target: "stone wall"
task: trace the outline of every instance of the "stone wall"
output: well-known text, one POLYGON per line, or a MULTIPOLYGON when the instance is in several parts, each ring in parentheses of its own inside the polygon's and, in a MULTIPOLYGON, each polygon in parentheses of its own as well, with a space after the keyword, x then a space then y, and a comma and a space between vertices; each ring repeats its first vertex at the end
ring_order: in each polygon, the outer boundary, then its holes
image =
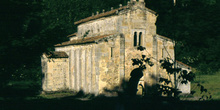
MULTIPOLYGON (((191 83, 192 82, 187 81, 187 83, 180 83, 184 80, 182 78, 178 78, 180 74, 181 73, 177 74, 176 78, 177 80, 176 84, 177 82, 177 89, 178 89, 184 94, 190 94, 191 92, 191 85, 190 87, 191 83)), ((177 62, 176 65, 177 67, 182 69, 183 72, 185 70, 189 73, 191 71, 191 67, 187 66, 182 63, 177 62)))
POLYGON ((118 20, 118 16, 110 16, 110 17, 102 19, 100 19, 93 21, 88 22, 81 24, 78 26, 78 30, 77 34, 78 38, 82 38, 85 34, 85 33, 89 31, 88 35, 85 37, 89 37, 101 35, 105 35, 115 33, 117 32, 118 23, 117 25, 118 20))
MULTIPOLYGON (((68 87, 72 90, 76 90, 77 91, 82 90, 86 93, 95 93, 93 94, 103 93, 105 88, 111 88, 120 82, 120 51, 120 37, 117 33, 116 35, 111 35, 107 40, 103 40, 99 41, 96 43, 80 45, 76 45, 61 47, 56 47, 55 51, 64 51, 70 56, 69 61, 70 59, 69 66, 70 68, 69 73, 70 87, 68 87)), ((122 69, 121 67, 122 71, 123 73, 123 67, 122 69)))
MULTIPOLYGON (((120 32, 124 34, 125 38, 125 53, 124 57, 125 61, 125 79, 129 81, 130 77, 131 71, 138 67, 139 66, 133 66, 132 64, 132 60, 130 59, 136 58, 140 58, 143 56, 141 55, 146 55, 148 57, 157 57, 154 59, 159 59, 158 56, 158 49, 157 51, 158 44, 156 40, 154 43, 154 37, 156 34, 156 26, 155 24, 157 16, 154 14, 146 10, 137 6, 138 7, 134 7, 130 10, 124 11, 125 12, 122 11, 120 15, 122 20, 120 32), (137 50, 138 45, 145 47, 146 49, 147 50, 140 52, 142 51, 137 50), (136 45, 135 47, 134 45, 135 41, 134 38, 135 34, 137 36, 136 45)), ((148 66, 147 65, 147 69, 144 72, 144 76, 141 78, 139 83, 142 83, 143 86, 151 86, 157 82, 158 71, 159 67, 156 60, 152 60, 156 65, 152 67, 148 66)), ((137 92, 141 93, 140 91, 137 92)), ((141 89, 141 87, 138 88, 141 89)))
POLYGON ((99 64, 100 70, 100 78, 99 87, 100 93, 104 93, 105 91, 102 90, 106 89, 112 89, 117 86, 118 86, 121 80, 121 77, 125 77, 123 75, 124 66, 123 65, 123 49, 121 43, 124 42, 120 40, 124 39, 119 35, 117 35, 113 38, 109 39, 108 40, 107 42, 103 42, 99 44, 100 46, 100 52, 101 56, 99 64))
POLYGON ((68 72, 69 68, 68 63, 69 62, 68 58, 48 58, 44 57, 43 59, 42 57, 42 72, 43 74, 42 87, 44 91, 60 91, 65 90, 69 88, 69 76, 68 72))
POLYGON ((96 45, 92 44, 88 44, 86 45, 67 46, 65 47, 58 47, 54 50, 59 51, 64 51, 69 54, 70 58, 69 57, 70 61, 69 65, 70 67, 69 73, 70 75, 70 90, 74 90, 79 91, 81 90, 85 92, 96 93, 97 91, 98 85, 96 79, 97 79, 96 66, 95 68, 96 63, 96 59, 98 61, 95 54, 97 50, 94 49, 96 49, 96 45))
MULTIPOLYGON (((160 66, 159 60, 168 57, 175 61, 174 50, 174 43, 170 39, 156 34, 156 24, 157 15, 145 7, 143 0, 138 1, 134 0, 135 5, 124 8, 111 16, 107 16, 93 20, 89 20, 86 22, 84 22, 78 26, 78 31, 75 38, 70 38, 70 40, 83 39, 83 37, 96 37, 102 35, 109 35, 108 37, 102 38, 91 43, 80 44, 74 45, 68 45, 57 47, 56 46, 55 51, 63 51, 67 53, 69 57, 68 61, 65 65, 67 66, 66 75, 67 78, 61 79, 65 76, 60 76, 60 81, 65 83, 65 87, 69 88, 70 90, 74 90, 78 91, 82 90, 87 93, 91 93, 98 94, 104 93, 104 88, 111 89, 117 86, 121 83, 122 79, 129 80, 131 71, 138 67, 132 65, 132 58, 141 58, 143 54, 150 58, 154 65, 153 67, 147 66, 147 68, 144 72, 144 76, 141 78, 139 83, 142 83, 142 85, 149 86, 155 85, 160 77, 169 78, 174 82, 174 76, 167 76, 165 70, 161 69, 160 66), (142 51, 137 50, 137 46, 142 46, 146 48, 146 50, 142 51), (84 36, 88 31, 88 35, 84 36)), ((45 63, 49 66, 45 66, 44 65, 43 70, 53 72, 53 67, 48 65, 51 63, 45 63)))

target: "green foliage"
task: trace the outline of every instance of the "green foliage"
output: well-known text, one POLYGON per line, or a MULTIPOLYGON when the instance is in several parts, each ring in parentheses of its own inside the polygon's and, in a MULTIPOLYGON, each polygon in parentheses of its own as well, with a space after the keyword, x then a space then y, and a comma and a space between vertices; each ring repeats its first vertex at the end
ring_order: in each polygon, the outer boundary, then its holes
MULTIPOLYGON (((175 62, 171 60, 173 59, 167 57, 167 58, 162 59, 159 61, 156 60, 156 61, 160 63, 161 68, 166 70, 166 73, 162 73, 165 74, 170 78, 165 78, 161 77, 159 78, 159 82, 157 82, 156 87, 157 88, 153 91, 153 95, 160 96, 174 97, 176 97, 182 92, 177 89, 175 84, 172 83, 174 83, 179 79, 182 79, 181 83, 185 83, 186 84, 189 82, 193 81, 195 77, 195 74, 191 72, 185 71, 187 70, 183 70, 180 68, 174 66, 175 62), (174 79, 176 81, 172 82, 171 80, 172 78, 170 77, 176 77, 178 73, 179 75, 178 79, 174 79), (171 76, 172 75, 174 76, 171 76)), ((140 74, 140 71, 143 72, 143 70, 147 69, 147 66, 152 66, 154 65, 152 61, 150 61, 150 59, 154 59, 155 60, 155 58, 149 58, 145 56, 147 55, 142 55, 142 58, 140 59, 138 58, 132 59, 132 66, 137 65, 139 70, 140 70, 135 73, 136 75, 140 74)), ((147 48, 140 46, 136 48, 139 49, 137 50, 143 51, 147 48)), ((153 79, 156 80, 157 78, 153 79)), ((131 76, 132 78, 132 75, 131 76)))
POLYGON ((211 74, 219 70, 219 57, 218 59, 219 53, 220 44, 219 46, 220 39, 219 31, 219 21, 220 15, 215 13, 220 11, 219 7, 220 3, 215 0, 178 0, 176 6, 173 6, 172 0, 168 1, 160 0, 147 0, 146 6, 154 10, 159 14, 157 22, 157 31, 159 34, 167 36, 175 40, 176 44, 175 48, 176 50, 176 59, 198 69, 200 73, 211 74))
POLYGON ((82 4, 82 0, 56 0, 56 2, 53 0, 21 0, 23 1, 15 0, 3 0, 0 5, 0 26, 1 24, 0 33, 0 52, 0 72, 1 84, 5 85, 7 82, 7 80, 40 80, 41 76, 40 64, 40 57, 43 52, 50 51, 54 49, 53 45, 65 41, 69 39, 66 36, 72 33, 76 32, 77 27, 74 24, 74 22, 89 16, 97 11, 110 10, 111 5, 112 6, 120 7, 117 5, 120 3, 125 4, 127 0, 109 0, 105 1, 101 0, 84 0, 82 4))
MULTIPOLYGON (((66 36, 72 33, 76 32, 77 28, 74 24, 74 22, 84 18, 90 16, 97 11, 101 13, 103 9, 107 11, 112 7, 118 8, 120 3, 124 5, 130 0, 84 0, 82 4, 82 0, 20 0, 3 0, 0 5, 0 48, 0 80, 3 85, 10 79, 23 80, 23 79, 32 80, 40 79, 40 57, 43 52, 53 50, 53 45, 67 40, 66 36)), ((219 25, 219 14, 216 13, 220 11, 220 3, 215 0, 178 0, 176 6, 173 6, 173 0, 145 0, 147 7, 154 10, 159 14, 157 22, 157 33, 170 37, 176 41, 176 59, 197 68, 200 73, 213 73, 219 69, 219 50, 220 46, 219 25)))
POLYGON ((219 92, 220 88, 219 84, 220 82, 220 76, 219 78, 220 72, 219 72, 213 75, 196 75, 196 77, 194 81, 192 81, 191 86, 191 90, 196 92, 193 94, 195 97, 202 98, 199 100, 204 100, 205 98, 205 101, 207 96, 208 96, 208 100, 211 100, 209 99, 210 95, 212 97, 211 99, 215 100, 219 100, 220 98, 220 90, 219 92), (204 86, 203 87, 203 88, 200 87, 204 86))

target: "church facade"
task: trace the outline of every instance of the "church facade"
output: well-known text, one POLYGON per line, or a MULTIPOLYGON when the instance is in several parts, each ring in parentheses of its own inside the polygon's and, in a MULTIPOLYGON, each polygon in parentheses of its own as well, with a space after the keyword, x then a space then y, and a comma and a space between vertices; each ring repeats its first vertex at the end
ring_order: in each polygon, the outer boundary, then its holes
MULTIPOLYGON (((55 45, 55 52, 44 53, 41 58, 42 62, 42 71, 43 75, 42 84, 42 89, 45 91, 50 91, 71 90, 78 91, 82 90, 86 93, 103 94, 105 89, 111 89, 120 84, 124 80, 129 80, 131 71, 138 67, 132 65, 132 58, 141 58, 143 54, 153 59, 154 66, 150 67, 150 66, 143 72, 143 76, 139 82, 143 85, 155 85, 160 77, 168 78, 173 82, 175 80, 174 76, 168 77, 160 66, 159 60, 168 57, 175 60, 174 45, 174 41, 166 37, 156 34, 156 27, 157 13, 145 7, 145 3, 144 0, 132 0, 125 6, 120 5, 119 9, 112 9, 106 12, 98 13, 89 17, 73 23, 78 26, 77 32, 68 36, 70 40, 59 44, 55 45), (140 51, 136 48, 141 45, 147 49, 143 51, 140 51)), ((188 89, 184 92, 190 91, 190 84, 187 84, 188 89)), ((171 83, 174 88, 175 83, 171 83)))

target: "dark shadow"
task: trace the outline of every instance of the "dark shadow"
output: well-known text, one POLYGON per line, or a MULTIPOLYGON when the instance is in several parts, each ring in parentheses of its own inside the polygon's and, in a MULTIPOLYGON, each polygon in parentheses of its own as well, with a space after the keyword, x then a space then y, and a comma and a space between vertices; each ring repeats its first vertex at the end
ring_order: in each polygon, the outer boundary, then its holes
MULTIPOLYGON (((37 94, 39 94, 40 86, 34 83, 27 84, 30 86, 24 86, 23 84, 11 85, 4 88, 1 92, 1 97, 4 97, 5 99, 10 98, 10 100, 0 100, 0 110, 64 110, 123 110, 199 110, 216 109, 216 110, 220 109, 219 104, 220 100, 212 101, 182 101, 177 99, 173 97, 164 97, 162 94, 166 92, 167 94, 171 89, 162 85, 149 85, 146 83, 143 85, 138 85, 140 79, 143 75, 143 71, 146 67, 143 62, 147 63, 149 66, 153 66, 152 61, 144 55, 142 55, 142 59, 132 59, 134 65, 138 65, 139 67, 134 69, 130 74, 130 80, 122 80, 121 84, 114 87, 111 90, 107 89, 103 90, 107 93, 113 94, 106 96, 105 94, 101 94, 97 96, 93 94, 87 94, 82 90, 77 93, 72 92, 73 96, 60 97, 51 99, 42 97, 36 97, 37 94), (143 96, 137 95, 137 91, 138 86, 142 87, 143 96), (25 100, 26 97, 34 97, 34 99, 29 100, 25 100), (18 96, 18 100, 14 99, 18 96), (168 91, 165 89, 168 88, 168 91)), ((157 76, 151 75, 150 79, 157 80, 157 76)), ((203 91, 208 91, 204 87, 200 86, 203 91)), ((168 83, 170 82, 165 79, 159 79, 168 83)), ((140 50, 145 48, 139 48, 140 50)), ((51 93, 52 95, 57 93, 51 93)))
MULTIPOLYGON (((123 80, 120 85, 115 87, 114 90, 110 90, 107 92, 116 92, 119 94, 116 96, 110 96, 100 95, 96 96, 93 94, 87 94, 82 91, 80 91, 77 93, 71 92, 76 95, 65 97, 49 99, 41 97, 29 100, 14 100, 14 99, 2 101, 0 99, 0 109, 3 110, 64 110, 62 109, 69 110, 123 110, 205 110, 210 109, 210 110, 214 109, 218 110, 220 101, 186 101, 177 100, 169 97, 165 97, 153 96, 153 94, 142 97, 137 96, 135 97, 131 96, 125 92, 130 89, 128 89, 130 84, 129 85, 131 78, 129 81, 123 80), (92 96, 92 98, 88 98, 88 96, 92 96)), ((147 86, 147 88, 152 90, 154 89, 156 85, 152 85, 154 86, 147 86)), ((57 93, 49 93, 52 94, 52 95, 57 93)), ((140 76, 136 78, 138 79, 140 76)), ((132 84, 136 84, 138 83, 134 83, 132 84)), ((16 93, 16 91, 13 92, 16 93)))
POLYGON ((118 86, 116 86, 112 89, 111 90, 106 88, 104 89, 105 93, 106 94, 110 94, 110 96, 126 97, 132 97, 137 96, 138 86, 141 86, 142 88, 142 92, 143 94, 145 90, 144 89, 143 85, 140 85, 138 84, 141 77, 143 77, 143 68, 135 68, 130 74, 130 79, 128 81, 124 79, 121 82, 118 86))
POLYGON ((24 99, 28 97, 34 97, 38 95, 39 93, 40 95, 41 86, 38 84, 32 81, 19 81, 15 82, 11 84, 10 83, 5 86, 1 88, 0 95, 1 98, 4 99, 24 99))
POLYGON ((143 76, 143 69, 139 68, 137 68, 133 70, 132 71, 130 75, 131 76, 128 82, 128 91, 129 95, 134 96, 135 96, 138 90, 137 89, 140 78, 143 76))

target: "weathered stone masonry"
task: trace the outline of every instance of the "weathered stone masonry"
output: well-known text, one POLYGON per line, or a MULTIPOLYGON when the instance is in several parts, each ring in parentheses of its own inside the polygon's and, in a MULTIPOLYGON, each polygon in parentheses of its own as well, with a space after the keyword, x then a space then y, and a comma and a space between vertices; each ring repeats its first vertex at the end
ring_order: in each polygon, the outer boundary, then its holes
MULTIPOLYGON (((86 18, 76 22, 75 25, 78 25, 78 32, 68 36, 71 40, 55 45, 55 52, 47 53, 42 56, 42 72, 44 76, 42 83, 42 87, 44 91, 57 91, 66 89, 78 91, 82 90, 87 93, 102 94, 105 88, 111 89, 120 84, 123 79, 129 80, 131 71, 137 67, 132 66, 131 58, 140 58, 143 53, 149 57, 153 57, 155 66, 151 67, 148 67, 140 81, 144 85, 154 85, 160 77, 168 77, 161 68, 157 60, 167 57, 169 57, 174 60, 174 42, 170 39, 160 35, 156 34, 156 24, 157 13, 145 7, 144 0, 131 0, 127 6, 121 6, 117 9, 115 9, 86 18), (139 46, 147 47, 145 51, 138 51, 137 48, 139 46), (55 58, 50 56, 54 54, 55 58), (152 78, 153 75, 157 78, 152 78)), ((172 81, 174 81, 174 76, 171 76, 172 81)))

